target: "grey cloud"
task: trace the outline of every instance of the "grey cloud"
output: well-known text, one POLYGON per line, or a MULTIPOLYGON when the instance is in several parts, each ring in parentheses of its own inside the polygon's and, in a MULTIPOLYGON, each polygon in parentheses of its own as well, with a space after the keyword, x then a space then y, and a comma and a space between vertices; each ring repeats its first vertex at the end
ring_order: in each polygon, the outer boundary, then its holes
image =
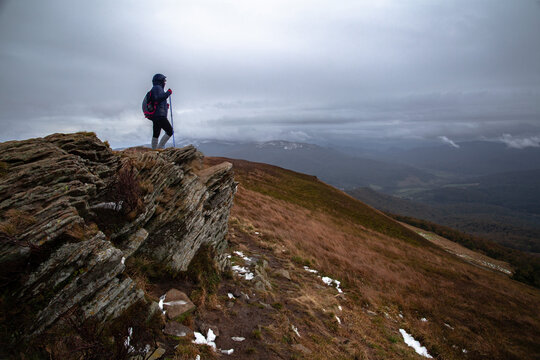
POLYGON ((140 115, 140 103, 154 73, 165 72, 174 91, 175 128, 179 136, 258 140, 270 137, 311 138, 354 136, 360 138, 436 138, 443 135, 455 140, 485 137, 498 138, 505 134, 521 138, 540 136, 540 46, 536 34, 540 33, 540 9, 535 2, 495 0, 427 2, 414 0, 374 2, 297 0, 293 3, 283 0, 253 2, 245 0, 230 2, 203 0, 193 3, 163 0, 158 7, 148 2, 128 2, 51 0, 46 2, 13 0, 0 2, 0 106, 0 141, 75 129, 94 130, 115 146, 139 143, 150 136, 149 122, 140 115))
POLYGON ((504 134, 500 137, 500 141, 506 144, 509 148, 523 149, 529 147, 540 147, 540 136, 535 136, 527 138, 516 138, 509 134, 504 134))
POLYGON ((445 136, 439 136, 438 138, 443 142, 448 144, 455 148, 460 148, 460 146, 450 139, 445 136))

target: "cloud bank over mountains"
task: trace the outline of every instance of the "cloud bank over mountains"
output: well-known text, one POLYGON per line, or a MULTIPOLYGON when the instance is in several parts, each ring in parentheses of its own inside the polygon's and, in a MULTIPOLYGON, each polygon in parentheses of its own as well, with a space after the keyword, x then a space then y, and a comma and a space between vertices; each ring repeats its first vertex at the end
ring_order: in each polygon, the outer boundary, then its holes
POLYGON ((540 5, 531 1, 513 2, 495 0, 433 2, 417 1, 284 1, 201 1, 190 3, 165 0, 159 6, 143 1, 95 2, 7 0, 0 7, 0 99, 3 111, 0 115, 0 141, 40 136, 53 132, 92 130, 116 147, 148 142, 152 124, 141 116, 140 104, 154 73, 161 72, 168 76, 168 84, 174 91, 175 128, 178 136, 232 140, 256 140, 333 141, 363 139, 438 139, 442 135, 454 141, 483 138, 504 140, 507 133, 513 140, 540 137, 540 46, 536 34, 540 33, 540 5))

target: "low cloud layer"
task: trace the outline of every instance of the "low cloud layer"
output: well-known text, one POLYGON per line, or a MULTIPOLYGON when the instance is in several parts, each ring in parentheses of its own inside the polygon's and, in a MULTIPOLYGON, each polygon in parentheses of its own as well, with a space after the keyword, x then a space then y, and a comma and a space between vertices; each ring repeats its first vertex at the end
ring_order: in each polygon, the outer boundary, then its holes
POLYGON ((445 136, 439 136, 439 138, 442 142, 450 145, 455 148, 460 148, 460 146, 453 141, 448 138, 445 136))
POLYGON ((152 124, 141 116, 140 104, 154 73, 165 73, 173 92, 175 129, 178 137, 256 140, 335 141, 360 139, 428 139, 440 141, 441 134, 454 141, 479 138, 502 139, 508 134, 514 139, 533 139, 540 136, 540 46, 536 34, 540 33, 540 7, 536 2, 495 0, 428 2, 418 0, 398 1, 307 1, 221 1, 203 0, 191 3, 163 0, 159 6, 143 1, 52 1, 6 0, 0 7, 0 100, 0 141, 46 135, 50 133, 83 130, 95 131, 115 147, 148 143, 152 124))
POLYGON ((529 147, 540 147, 540 136, 536 136, 525 138, 516 138, 509 134, 504 134, 500 139, 501 142, 505 143, 508 147, 518 149, 523 149, 529 147))

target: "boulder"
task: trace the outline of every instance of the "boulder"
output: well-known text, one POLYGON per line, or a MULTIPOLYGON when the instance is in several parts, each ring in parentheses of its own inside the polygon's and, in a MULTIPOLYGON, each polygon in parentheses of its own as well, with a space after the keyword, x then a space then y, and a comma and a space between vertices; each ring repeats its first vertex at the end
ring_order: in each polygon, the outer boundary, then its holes
POLYGON ((275 274, 289 280, 291 280, 291 279, 290 275, 288 271, 284 269, 279 269, 275 271, 275 274))
POLYGON ((163 310, 166 311, 167 318, 174 319, 186 313, 188 313, 195 309, 196 307, 185 293, 179 290, 175 289, 170 289, 165 295, 163 302, 163 310))
POLYGON ((181 324, 175 321, 168 321, 163 331, 165 334, 179 337, 192 336, 193 334, 193 330, 192 330, 188 327, 181 324))

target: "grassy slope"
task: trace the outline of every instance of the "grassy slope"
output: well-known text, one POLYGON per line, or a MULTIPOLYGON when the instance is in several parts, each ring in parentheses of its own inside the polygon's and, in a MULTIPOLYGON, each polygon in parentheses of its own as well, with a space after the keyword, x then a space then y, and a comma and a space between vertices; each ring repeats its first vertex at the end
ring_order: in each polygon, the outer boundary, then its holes
MULTIPOLYGON (((539 357, 540 320, 538 314, 540 291, 509 279, 504 276, 474 267, 431 245, 422 238, 373 209, 312 177, 268 165, 232 160, 227 160, 233 162, 239 187, 231 217, 240 224, 249 224, 260 230, 268 243, 286 249, 290 257, 297 262, 309 262, 311 266, 334 278, 341 280, 347 296, 347 315, 342 326, 335 333, 353 340, 363 358, 415 358, 415 353, 403 345, 398 329, 404 328, 427 347, 431 354, 442 359, 517 359, 539 357)), ((303 343, 320 354, 331 354, 332 342, 321 348, 320 341, 303 343)), ((293 303, 306 306, 305 295, 301 289, 293 303)), ((223 160, 207 159, 209 163, 223 160)))

